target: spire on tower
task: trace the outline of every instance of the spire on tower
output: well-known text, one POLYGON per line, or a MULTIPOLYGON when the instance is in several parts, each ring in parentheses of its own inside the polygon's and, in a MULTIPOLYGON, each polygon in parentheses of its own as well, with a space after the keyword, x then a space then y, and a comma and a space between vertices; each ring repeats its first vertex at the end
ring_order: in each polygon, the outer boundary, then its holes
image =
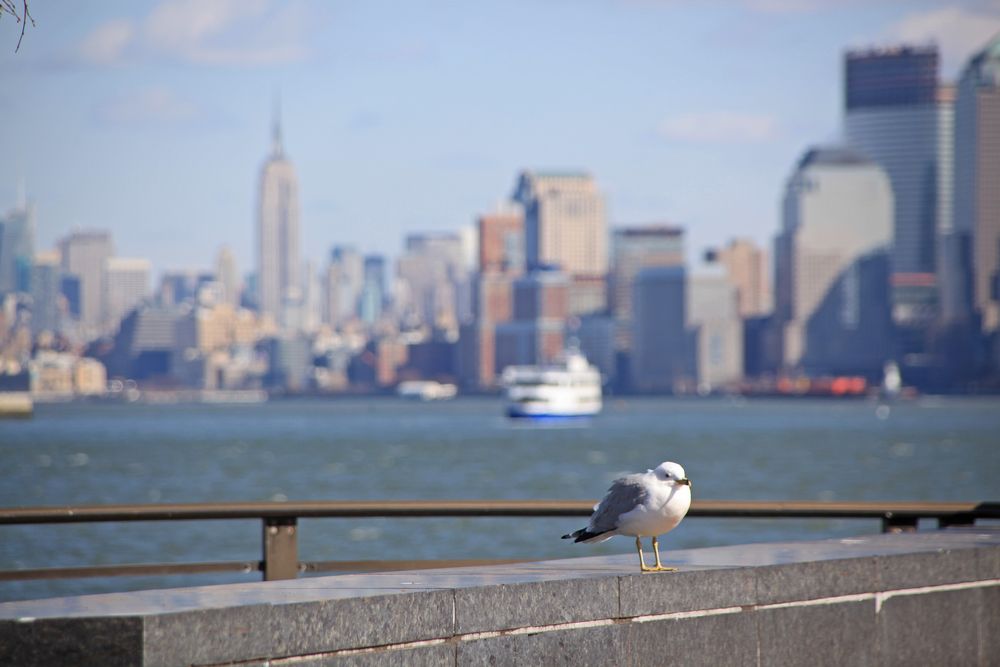
POLYGON ((276 93, 275 96, 273 116, 272 139, 272 153, 274 157, 283 157, 283 150, 281 129, 280 106, 280 93, 276 93))
POLYGON ((16 210, 26 210, 27 204, 25 181, 24 176, 19 176, 17 180, 17 185, 16 210))

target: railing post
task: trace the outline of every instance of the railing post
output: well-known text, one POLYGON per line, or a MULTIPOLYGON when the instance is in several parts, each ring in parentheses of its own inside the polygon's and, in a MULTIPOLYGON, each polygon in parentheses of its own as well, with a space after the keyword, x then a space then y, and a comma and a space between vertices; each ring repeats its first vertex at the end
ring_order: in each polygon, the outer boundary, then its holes
POLYGON ((297 578, 299 567, 297 544, 297 517, 271 517, 263 519, 263 560, 262 567, 265 581, 292 579, 297 578))

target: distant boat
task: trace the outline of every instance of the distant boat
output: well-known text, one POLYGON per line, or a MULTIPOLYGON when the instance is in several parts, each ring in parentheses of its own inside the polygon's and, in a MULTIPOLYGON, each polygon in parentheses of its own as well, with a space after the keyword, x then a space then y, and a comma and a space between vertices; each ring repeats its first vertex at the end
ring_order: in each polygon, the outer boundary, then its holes
POLYGON ((29 392, 5 392, 0 392, 0 418, 28 418, 32 417, 34 404, 31 396, 29 392))
POLYGON ((0 418, 29 418, 33 416, 34 403, 31 393, 31 375, 26 371, 7 373, 0 369, 0 418))
POLYGON ((457 394, 457 388, 454 384, 442 383, 434 381, 404 381, 397 386, 397 395, 404 398, 418 399, 427 401, 432 400, 444 400, 454 398, 457 394))
POLYGON ((884 364, 883 373, 883 378, 881 390, 882 396, 890 399, 898 397, 902 388, 902 383, 901 376, 898 364, 893 361, 889 361, 884 364))
POLYGON ((547 418, 586 417, 598 414, 602 408, 601 373, 575 348, 565 350, 556 363, 545 365, 516 365, 505 368, 500 379, 506 390, 508 416, 516 418, 547 418))

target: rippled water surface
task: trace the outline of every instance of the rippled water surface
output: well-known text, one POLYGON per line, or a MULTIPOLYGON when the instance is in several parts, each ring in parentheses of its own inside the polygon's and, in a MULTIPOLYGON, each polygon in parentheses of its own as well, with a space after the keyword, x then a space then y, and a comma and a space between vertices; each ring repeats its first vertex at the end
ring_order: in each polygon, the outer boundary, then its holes
MULTIPOLYGON (((256 406, 159 406, 84 404, 38 406, 34 420, 0 422, 0 507, 75 504, 342 499, 597 499, 615 476, 674 459, 685 466, 697 497, 708 499, 812 500, 1000 500, 1000 400, 927 398, 881 408, 871 402, 639 399, 609 400, 603 415, 586 423, 530 425, 505 420, 497 399, 464 399, 439 403, 416 403, 393 399, 359 399, 278 401, 256 406)), ((583 524, 583 519, 405 519, 305 520, 300 523, 300 556, 305 560, 428 558, 556 558, 630 551, 632 541, 620 538, 600 545, 573 545, 558 536, 583 524)), ((0 527, 0 569, 175 561, 256 560, 260 550, 260 522, 202 522, 0 527)), ((691 518, 661 542, 665 549, 770 540, 830 537, 876 531, 875 522, 719 520, 691 518)), ((250 580, 252 575, 167 577, 0 583, 0 600, 114 590, 250 580)))

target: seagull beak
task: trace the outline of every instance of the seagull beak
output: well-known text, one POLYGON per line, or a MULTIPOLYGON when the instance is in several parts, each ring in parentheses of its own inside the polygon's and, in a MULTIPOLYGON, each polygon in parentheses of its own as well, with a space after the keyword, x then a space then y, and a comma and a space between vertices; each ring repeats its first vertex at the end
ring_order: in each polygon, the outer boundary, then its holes
POLYGON ((691 480, 687 478, 683 478, 683 479, 678 480, 678 483, 682 485, 686 485, 690 487, 691 485, 691 480))

